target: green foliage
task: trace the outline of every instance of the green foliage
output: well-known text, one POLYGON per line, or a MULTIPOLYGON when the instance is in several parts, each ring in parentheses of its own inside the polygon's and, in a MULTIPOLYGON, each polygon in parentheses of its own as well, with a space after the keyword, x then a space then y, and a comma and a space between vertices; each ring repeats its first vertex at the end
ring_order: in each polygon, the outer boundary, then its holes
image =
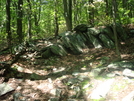
MULTIPOLYGON (((54 1, 50 0, 48 0, 45 2, 39 0, 30 2, 31 8, 29 7, 29 3, 25 0, 23 2, 23 35, 25 40, 27 40, 28 28, 29 28, 28 21, 31 20, 31 27, 32 39, 44 38, 50 36, 54 35, 55 31, 55 23, 54 19, 55 15, 54 1), (31 17, 29 18, 29 14, 31 17)), ((111 0, 107 2, 109 2, 109 8, 106 8, 106 2, 102 1, 96 1, 96 0, 93 2, 92 3, 84 0, 79 0, 78 2, 77 0, 75 6, 73 3, 73 9, 72 13, 73 25, 75 26, 81 23, 89 24, 89 16, 91 16, 93 15, 94 19, 94 25, 97 26, 107 25, 112 23, 112 19, 111 15, 109 15, 112 13, 111 4, 111 0), (93 13, 94 14, 89 15, 91 10, 93 10, 93 13), (108 11, 110 14, 106 15, 106 11, 108 11)), ((133 24, 134 22, 134 20, 133 15, 134 17, 133 7, 134 5, 133 0, 128 0, 126 6, 127 7, 123 7, 123 2, 121 1, 117 1, 118 3, 118 10, 117 14, 118 14, 122 24, 126 24, 125 25, 130 23, 133 24)), ((0 24, 1 22, 0 29, 0 43, 7 37, 6 32, 6 24, 5 26, 6 18, 6 2, 5 0, 1 0, 0 3, 1 7, 0 12, 0 24)), ((18 16, 17 13, 17 0, 12 0, 10 7, 11 9, 11 30, 13 41, 16 40, 17 40, 18 37, 16 33, 17 24, 17 20, 16 20, 18 16)), ((63 4, 62 0, 57 0, 57 12, 59 27, 59 33, 61 33, 65 31, 66 29, 65 20, 63 15, 64 11, 63 8, 63 4)), ((119 19, 116 20, 119 21, 119 19)))

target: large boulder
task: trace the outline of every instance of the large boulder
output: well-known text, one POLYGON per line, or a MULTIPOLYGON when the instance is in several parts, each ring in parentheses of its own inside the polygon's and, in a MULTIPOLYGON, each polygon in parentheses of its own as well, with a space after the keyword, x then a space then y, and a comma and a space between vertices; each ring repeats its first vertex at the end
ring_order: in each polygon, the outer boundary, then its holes
POLYGON ((99 29, 95 28, 88 28, 88 32, 93 35, 97 35, 100 34, 101 31, 99 29))
POLYGON ((113 48, 115 46, 113 41, 106 35, 104 34, 100 34, 99 37, 103 43, 104 46, 108 48, 113 48))
POLYGON ((45 59, 49 58, 49 57, 53 56, 53 54, 50 48, 50 46, 46 47, 45 48, 41 50, 41 56, 45 59))
POLYGON ((125 30, 122 26, 121 24, 116 24, 116 29, 118 37, 119 40, 120 38, 120 41, 125 41, 128 37, 128 36, 125 30))
POLYGON ((102 44, 97 37, 96 37, 88 32, 87 31, 87 35, 91 42, 94 46, 96 48, 102 48, 102 44))
POLYGON ((85 24, 79 24, 81 25, 77 25, 73 30, 74 31, 76 31, 76 33, 86 33, 88 28, 89 27, 85 24))
POLYGON ((106 26, 105 28, 101 28, 99 29, 101 32, 101 34, 104 34, 108 36, 109 38, 110 39, 114 42, 115 41, 114 36, 113 30, 111 26, 106 26))
POLYGON ((71 50, 71 53, 76 54, 80 54, 84 51, 81 49, 85 46, 81 46, 85 44, 84 43, 82 39, 82 37, 81 39, 78 35, 76 38, 76 35, 68 35, 66 36, 65 36, 61 38, 62 42, 62 43, 64 46, 65 47, 70 50, 71 50))
POLYGON ((63 46, 59 44, 55 44, 54 46, 53 44, 50 48, 52 53, 56 55, 63 56, 67 55, 67 53, 63 46))

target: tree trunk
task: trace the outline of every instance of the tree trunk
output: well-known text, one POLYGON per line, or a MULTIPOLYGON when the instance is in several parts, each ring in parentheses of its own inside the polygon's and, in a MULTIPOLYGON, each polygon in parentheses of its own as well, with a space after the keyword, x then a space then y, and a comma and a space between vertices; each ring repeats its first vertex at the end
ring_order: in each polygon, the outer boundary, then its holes
POLYGON ((38 1, 39 5, 38 7, 37 2, 33 3, 36 5, 36 10, 38 10, 38 12, 35 12, 34 15, 34 21, 36 22, 34 22, 36 29, 36 34, 38 35, 40 29, 39 28, 39 24, 41 12, 41 0, 38 1))
POLYGON ((17 15, 18 13, 17 18, 17 29, 18 41, 20 44, 23 40, 23 36, 22 29, 22 20, 23 14, 22 10, 23 0, 18 0, 18 6, 17 15))
POLYGON ((109 10, 108 12, 109 8, 108 0, 104 0, 106 4, 106 8, 105 9, 106 15, 109 15, 109 10))
POLYGON ((10 0, 6 0, 6 29, 7 37, 8 47, 12 46, 11 45, 12 38, 11 33, 10 20, 11 20, 10 9, 10 0))
POLYGON ((74 10, 74 26, 78 25, 77 24, 77 13, 78 15, 77 8, 77 1, 75 0, 73 0, 74 10))
POLYGON ((67 29, 68 31, 72 31, 72 0, 63 0, 64 11, 64 15, 66 22, 67 29), (68 2, 67 3, 67 1, 68 1, 68 2))
POLYGON ((69 14, 70 26, 71 31, 72 29, 72 0, 69 0, 69 6, 68 4, 69 8, 68 6, 69 10, 69 14))
POLYGON ((115 41, 116 54, 118 55, 118 59, 121 59, 120 52, 119 53, 119 48, 117 36, 116 26, 116 22, 117 14, 116 13, 117 9, 115 8, 117 8, 116 4, 117 6, 116 1, 117 0, 112 0, 112 4, 113 14, 113 28, 115 41))
POLYGON ((55 0, 55 17, 54 15, 55 21, 55 37, 58 36, 59 28, 58 19, 57 15, 58 11, 57 9, 58 5, 57 6, 58 0, 55 0))
POLYGON ((28 13, 28 29, 27 38, 28 40, 31 39, 32 35, 31 30, 32 25, 31 27, 31 18, 32 12, 31 1, 29 0, 27 0, 29 8, 28 13))
MULTIPOLYGON (((92 26, 94 26, 94 8, 89 8, 89 12, 88 10, 89 14, 89 24, 92 26)), ((93 4, 93 0, 89 0, 89 3, 93 4)))

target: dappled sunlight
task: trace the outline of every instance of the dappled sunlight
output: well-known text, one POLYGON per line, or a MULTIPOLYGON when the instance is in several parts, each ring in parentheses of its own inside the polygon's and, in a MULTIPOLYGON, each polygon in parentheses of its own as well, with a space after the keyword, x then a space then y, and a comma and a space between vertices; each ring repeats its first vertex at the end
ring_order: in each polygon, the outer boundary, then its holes
POLYGON ((0 3, 2 9, 0 11, 0 60, 0 101, 130 101, 134 100, 134 29, 134 22, 133 15, 134 17, 133 7, 134 5, 133 0, 121 0, 120 2, 115 0, 1 0, 0 3))
POLYGON ((46 99, 50 96, 54 96, 55 95, 55 91, 57 86, 59 87, 63 87, 63 88, 65 87, 60 80, 56 79, 55 81, 51 80, 51 78, 47 78, 49 79, 43 81, 41 80, 37 80, 33 81, 29 80, 26 80, 22 81, 24 80, 10 79, 8 83, 8 84, 13 87, 16 88, 16 92, 20 92, 28 98, 36 100, 34 99, 40 99, 41 96, 42 99, 46 99), (43 93, 43 97, 42 95, 43 93))
MULTIPOLYGON (((48 59, 37 59, 33 57, 32 58, 29 52, 28 54, 29 58, 28 59, 20 58, 17 63, 12 64, 12 68, 16 69, 20 73, 16 75, 19 78, 10 78, 8 82, 8 84, 12 86, 15 90, 15 92, 20 92, 28 99, 34 99, 46 101, 51 97, 59 96, 63 95, 67 97, 61 99, 65 99, 68 97, 78 97, 82 98, 82 95, 87 101, 90 99, 99 97, 100 92, 102 95, 102 90, 105 91, 104 88, 107 90, 110 89, 107 83, 105 84, 104 81, 109 82, 111 81, 107 81, 109 79, 115 75, 121 75, 123 71, 123 73, 128 74, 124 71, 115 70, 113 69, 121 65, 121 63, 117 64, 118 63, 113 63, 116 61, 117 57, 114 50, 106 48, 98 49, 93 48, 85 50, 85 53, 79 55, 75 55, 69 54, 68 55, 63 57, 57 56, 52 57, 48 59), (99 69, 103 67, 103 66, 107 66, 108 70, 99 69), (96 86, 100 85, 100 88, 96 86), (105 85, 101 86, 103 83, 105 85), (114 74, 111 73, 116 73, 114 74)), ((122 59, 133 59, 133 55, 128 54, 124 53, 125 54, 121 54, 122 59)), ((121 89, 117 86, 115 86, 112 91, 109 92, 113 94, 113 95, 112 96, 116 97, 116 93, 114 96, 113 91, 121 89)), ((122 62, 122 67, 129 67, 133 65, 129 65, 124 62, 122 62)), ((130 82, 130 85, 126 86, 127 89, 133 88, 133 86, 130 82), (131 87, 127 87, 130 86, 131 84, 131 87)), ((110 94, 106 97, 110 99, 110 94)), ((115 79, 120 80, 118 77, 115 79)), ((121 95, 118 91, 117 94, 121 95)), ((106 92, 105 93, 103 92, 104 96, 106 92)), ((112 81, 113 79, 110 80, 112 81)), ((121 90, 124 91, 126 90, 121 90)))
POLYGON ((134 59, 134 54, 121 54, 121 58, 125 60, 129 60, 127 59, 132 60, 134 59))

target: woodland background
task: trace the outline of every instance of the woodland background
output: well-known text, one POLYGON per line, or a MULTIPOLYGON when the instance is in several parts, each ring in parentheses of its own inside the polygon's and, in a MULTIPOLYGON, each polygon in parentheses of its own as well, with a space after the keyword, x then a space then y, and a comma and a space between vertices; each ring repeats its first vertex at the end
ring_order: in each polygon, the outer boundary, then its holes
POLYGON ((100 26, 106 26, 112 24, 114 22, 122 24, 123 26, 127 26, 129 24, 133 24, 134 22, 134 7, 133 9, 134 4, 133 0, 81 0, 1 0, 0 3, 1 8, 0 11, 0 39, 0 43, 7 42, 6 46, 7 45, 10 46, 26 41, 34 39, 42 39, 46 37, 55 36, 65 31, 72 31, 73 28, 77 25, 82 24, 86 24, 91 27, 100 26))
POLYGON ((134 46, 134 0, 0 0, 0 100, 7 101, 78 101, 133 101, 134 95, 134 46))

